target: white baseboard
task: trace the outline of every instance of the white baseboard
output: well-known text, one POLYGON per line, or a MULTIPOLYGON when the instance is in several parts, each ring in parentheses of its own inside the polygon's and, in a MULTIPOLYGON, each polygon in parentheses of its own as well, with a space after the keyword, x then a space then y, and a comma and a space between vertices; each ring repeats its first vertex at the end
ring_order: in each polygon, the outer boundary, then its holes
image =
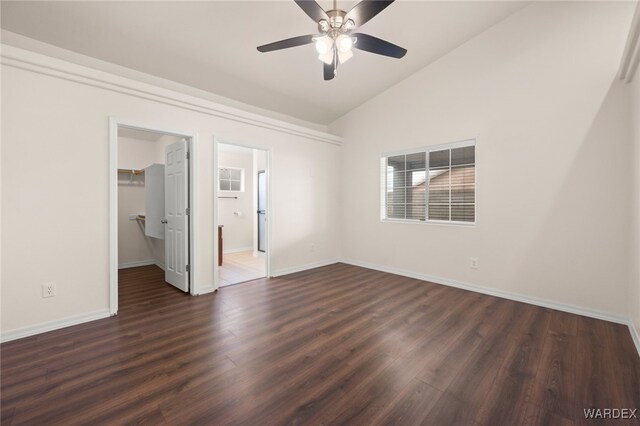
POLYGON ((165 270, 165 268, 164 264, 162 264, 156 261, 157 260, 152 260, 147 260, 123 263, 118 265, 118 269, 124 269, 137 267, 144 266, 155 265, 160 268, 160 269, 165 270))
POLYGON ((249 246, 247 247, 235 248, 231 249, 227 249, 223 250, 223 254, 228 254, 242 252, 250 251, 253 252, 253 246, 249 246))
POLYGON ((402 270, 395 268, 348 259, 342 259, 341 262, 352 265, 408 277, 443 285, 449 286, 502 298, 548 308, 616 323, 628 325, 630 319, 615 314, 548 300, 521 294, 486 287, 430 275, 402 270))
POLYGON ((629 320, 628 326, 632 338, 639 355, 640 357, 640 334, 635 326, 634 322, 631 320, 629 320))
POLYGON ((217 288, 214 286, 209 286, 199 289, 195 295, 202 295, 214 292, 217 288))
POLYGON ((342 260, 335 258, 337 259, 330 259, 312 263, 293 267, 287 268, 283 268, 278 270, 272 271, 271 276, 274 277, 278 277, 315 268, 329 265, 337 263, 342 260))
POLYGON ((156 264, 156 262, 153 258, 148 260, 136 261, 132 262, 128 262, 122 263, 118 265, 118 269, 124 269, 136 267, 152 265, 156 264))
POLYGON ((110 313, 108 309, 102 310, 74 316, 21 328, 4 332, 0 335, 0 342, 6 342, 63 328, 109 317, 110 313))

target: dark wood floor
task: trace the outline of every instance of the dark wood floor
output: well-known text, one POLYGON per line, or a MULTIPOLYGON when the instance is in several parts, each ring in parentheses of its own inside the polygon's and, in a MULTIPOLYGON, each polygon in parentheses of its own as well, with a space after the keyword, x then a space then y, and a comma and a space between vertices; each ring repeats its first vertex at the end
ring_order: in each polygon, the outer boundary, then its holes
POLYGON ((415 424, 444 425, 590 424, 584 420, 583 408, 640 408, 640 359, 624 326, 342 264, 337 264, 276 279, 265 279, 222 289, 217 293, 192 298, 163 283, 163 272, 152 266, 120 271, 120 311, 118 316, 2 344, 1 386, 2 424, 236 424, 259 425, 288 424, 415 424))

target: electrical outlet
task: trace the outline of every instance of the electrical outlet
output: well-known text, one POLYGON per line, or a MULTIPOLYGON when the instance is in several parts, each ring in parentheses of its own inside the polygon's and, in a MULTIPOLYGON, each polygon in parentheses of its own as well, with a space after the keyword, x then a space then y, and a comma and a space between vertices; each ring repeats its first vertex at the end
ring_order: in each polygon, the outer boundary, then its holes
POLYGON ((470 260, 470 268, 474 269, 478 269, 478 258, 474 257, 471 257, 470 260))
POLYGON ((43 298, 54 297, 56 294, 56 283, 54 282, 50 282, 48 283, 42 284, 42 296, 43 298))

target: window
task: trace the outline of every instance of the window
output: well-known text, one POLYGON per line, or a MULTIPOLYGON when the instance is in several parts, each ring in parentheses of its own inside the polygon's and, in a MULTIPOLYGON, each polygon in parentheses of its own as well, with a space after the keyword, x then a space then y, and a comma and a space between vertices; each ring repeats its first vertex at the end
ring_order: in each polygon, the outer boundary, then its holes
POLYGON ((427 148, 403 154, 385 156, 381 159, 383 187, 382 220, 463 223, 475 223, 475 140, 456 143, 427 148))
POLYGON ((388 157, 386 163, 386 174, 387 178, 386 185, 386 218, 393 219, 425 220, 425 201, 426 157, 425 152, 420 152, 403 155, 388 157))
POLYGON ((223 167, 219 169, 219 191, 233 191, 240 192, 244 191, 244 170, 239 168, 223 167))

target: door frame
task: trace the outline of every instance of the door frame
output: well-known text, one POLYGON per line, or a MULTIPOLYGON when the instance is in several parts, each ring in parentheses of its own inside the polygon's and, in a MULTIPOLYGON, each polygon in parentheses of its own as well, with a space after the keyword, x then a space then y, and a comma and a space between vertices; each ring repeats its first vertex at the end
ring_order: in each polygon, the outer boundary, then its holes
MULTIPOLYGON (((268 183, 268 177, 266 174, 266 170, 258 170, 256 174, 257 175, 256 186, 257 187, 256 194, 257 198, 256 205, 259 205, 260 194, 259 191, 260 174, 265 174, 265 179, 267 179, 267 185, 268 183)), ((256 251, 261 252, 260 247, 260 222, 258 218, 258 213, 256 210, 256 215, 254 218, 256 221, 257 236, 257 240, 256 251)), ((267 215, 268 213, 268 205, 267 207, 267 215)), ((268 221, 266 221, 267 225, 268 227, 268 221)), ((266 256, 266 251, 264 252, 266 256)), ((266 236, 266 229, 265 234, 266 236)), ((267 240, 268 242, 268 237, 267 240)))
POLYGON ((190 210, 189 221, 189 263, 190 267, 189 276, 189 293, 193 295, 197 294, 197 286, 194 278, 197 266, 195 252, 197 234, 196 230, 198 206, 196 189, 197 183, 196 177, 197 139, 197 133, 167 128, 160 125, 132 121, 109 117, 109 232, 109 309, 111 315, 116 315, 118 311, 118 172, 118 128, 121 127, 182 137, 186 139, 189 153, 189 206, 190 210))
POLYGON ((214 242, 214 284, 216 291, 219 287, 218 245, 218 207, 219 185, 219 166, 218 145, 223 144, 265 151, 266 155, 266 159, 265 170, 267 182, 266 190, 267 206, 267 227, 266 232, 267 246, 267 250, 265 254, 266 267, 265 272, 266 277, 271 277, 272 229, 273 218, 272 189, 271 169, 272 167, 272 148, 249 143, 231 141, 213 136, 214 145, 213 152, 213 211, 214 242))

